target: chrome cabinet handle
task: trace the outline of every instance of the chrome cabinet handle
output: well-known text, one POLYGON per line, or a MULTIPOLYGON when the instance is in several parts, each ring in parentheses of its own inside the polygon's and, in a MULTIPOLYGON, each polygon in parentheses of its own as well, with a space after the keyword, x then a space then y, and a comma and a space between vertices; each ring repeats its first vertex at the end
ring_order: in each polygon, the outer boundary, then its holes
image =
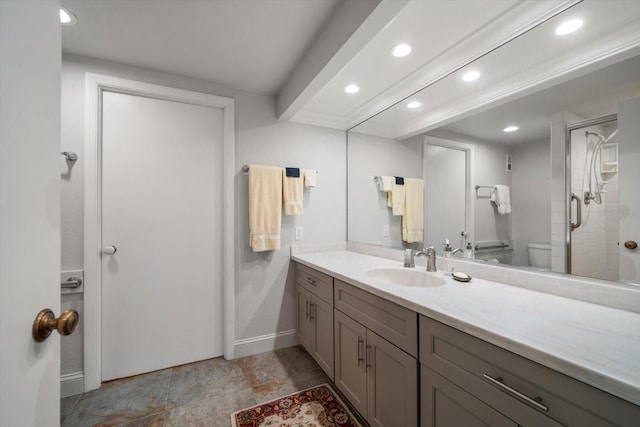
POLYGON ((312 302, 310 302, 309 305, 309 319, 312 320, 315 318, 314 314, 314 310, 315 304, 312 302))
POLYGON ((317 284, 315 283, 317 282, 309 277, 308 276, 305 280, 309 283, 313 285, 317 284))
POLYGON ((359 367, 362 361, 363 363, 365 359, 361 356, 361 344, 364 344, 364 340, 361 340, 358 336, 357 347, 357 359, 358 357, 357 363, 359 367))
POLYGON ((581 206, 582 202, 580 198, 573 193, 571 195, 571 200, 576 200, 576 211, 577 219, 576 217, 577 222, 576 223, 570 222, 572 231, 576 229, 581 226, 582 217, 581 212, 581 206))
POLYGON ((535 408, 543 411, 548 413, 548 407, 542 404, 542 398, 538 397, 532 398, 505 384, 502 377, 494 378, 487 374, 483 374, 483 377, 493 385, 509 394, 510 394, 527 404, 535 408))

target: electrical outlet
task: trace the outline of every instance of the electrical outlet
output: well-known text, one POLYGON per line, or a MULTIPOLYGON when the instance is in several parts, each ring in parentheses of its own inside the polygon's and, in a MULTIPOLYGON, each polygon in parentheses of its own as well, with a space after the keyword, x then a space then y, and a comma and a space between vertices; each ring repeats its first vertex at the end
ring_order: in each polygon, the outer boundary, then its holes
POLYGON ((303 240, 303 227, 301 226, 296 226, 295 229, 295 240, 303 240))
POLYGON ((382 233, 383 237, 389 237, 390 234, 389 225, 383 225, 382 233))

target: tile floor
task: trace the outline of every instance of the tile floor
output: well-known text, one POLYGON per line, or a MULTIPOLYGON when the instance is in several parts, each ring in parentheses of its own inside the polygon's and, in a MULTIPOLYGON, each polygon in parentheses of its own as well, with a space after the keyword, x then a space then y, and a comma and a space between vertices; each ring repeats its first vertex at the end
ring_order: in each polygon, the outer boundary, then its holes
POLYGON ((230 426, 230 413, 323 383, 330 383, 329 379, 315 362, 302 347, 298 346, 241 358, 230 362, 217 358, 171 368, 146 374, 104 383, 100 389, 79 395, 61 399, 61 427, 116 426, 139 427, 166 427, 173 426, 206 427, 230 426))

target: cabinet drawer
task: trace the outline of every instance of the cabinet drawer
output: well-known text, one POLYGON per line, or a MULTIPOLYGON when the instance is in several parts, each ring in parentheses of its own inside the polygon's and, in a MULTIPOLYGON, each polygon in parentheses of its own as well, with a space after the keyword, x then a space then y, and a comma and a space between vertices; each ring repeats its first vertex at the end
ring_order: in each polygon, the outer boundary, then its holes
POLYGON ((330 304, 333 304, 333 278, 330 276, 300 264, 296 263, 296 283, 302 286, 316 296, 330 304))
POLYGON ((388 301, 336 279, 335 284, 335 308, 341 311, 411 355, 417 358, 417 316, 415 312, 388 301))
POLYGON ((424 316, 420 316, 420 361, 431 369, 448 378, 467 391, 523 426, 595 426, 635 426, 640 418, 640 407, 618 398, 558 372, 424 316), (532 399, 545 407, 546 411, 526 398, 532 399))

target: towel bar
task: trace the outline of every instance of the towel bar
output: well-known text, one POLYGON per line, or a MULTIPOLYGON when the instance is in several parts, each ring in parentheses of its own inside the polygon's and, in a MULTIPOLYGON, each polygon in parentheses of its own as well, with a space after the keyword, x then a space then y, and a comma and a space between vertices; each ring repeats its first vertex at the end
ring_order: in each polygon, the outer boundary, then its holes
MULTIPOLYGON (((250 166, 248 165, 243 165, 242 168, 243 173, 245 173, 245 174, 249 172, 250 168, 250 166)), ((319 173, 318 171, 315 172, 319 173)))

